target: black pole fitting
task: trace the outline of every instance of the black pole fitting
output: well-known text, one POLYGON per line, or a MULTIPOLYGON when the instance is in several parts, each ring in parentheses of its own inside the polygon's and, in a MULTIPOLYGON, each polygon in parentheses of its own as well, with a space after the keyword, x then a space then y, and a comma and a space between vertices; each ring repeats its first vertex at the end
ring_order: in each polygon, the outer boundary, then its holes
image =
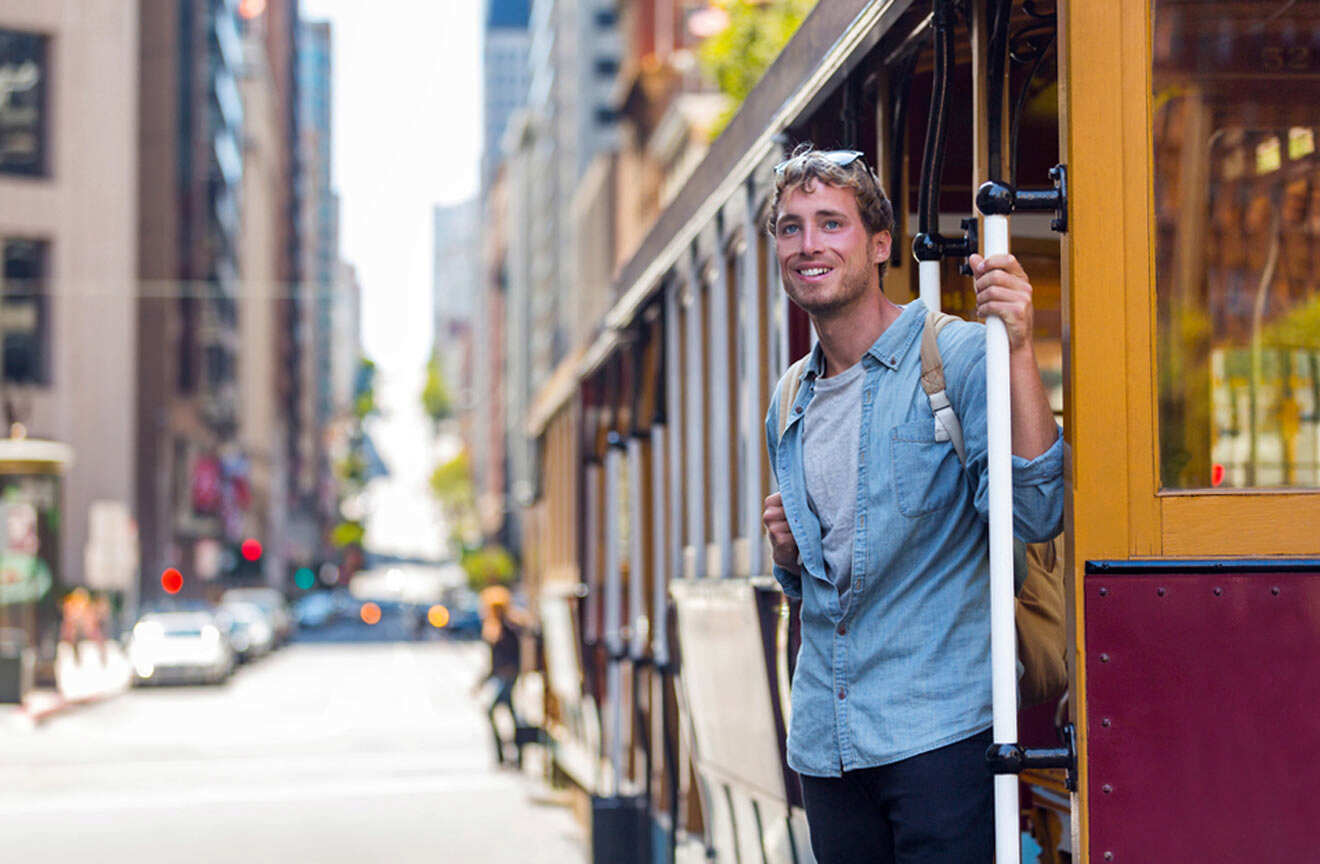
POLYGON ((1051 230, 1066 234, 1068 223, 1067 212, 1068 208, 1066 166, 1060 163, 1050 170, 1049 175, 1055 184, 1050 189, 1016 189, 1000 181, 988 181, 977 190, 976 205, 983 215, 1008 215, 1016 211, 1035 212, 1054 212, 1055 216, 1051 221, 1051 230))
POLYGON ((626 449, 627 445, 626 439, 616 431, 612 431, 607 434, 607 445, 612 448, 622 449, 626 449))
POLYGON ((976 204, 979 211, 984 215, 1009 215, 1014 211, 1015 195, 1014 190, 1004 182, 991 180, 981 185, 976 196, 976 204))
POLYGON ((1067 768, 1067 786, 1072 792, 1076 790, 1077 778, 1075 727, 1070 723, 1058 729, 1063 746, 1056 748, 1025 748, 1016 743, 994 743, 988 747, 985 758, 987 766, 994 775, 1018 774, 1027 769, 1067 768))
POLYGON ((913 237, 912 251, 915 259, 922 262, 937 261, 943 257, 942 252, 943 238, 937 234, 919 233, 913 237))
MULTIPOLYGON (((961 219, 962 236, 956 237, 946 237, 937 233, 919 233, 913 237, 913 257, 919 262, 938 261, 944 258, 965 258, 978 251, 978 231, 976 217, 961 219)), ((970 268, 964 260, 959 269, 963 275, 971 275, 970 268)))

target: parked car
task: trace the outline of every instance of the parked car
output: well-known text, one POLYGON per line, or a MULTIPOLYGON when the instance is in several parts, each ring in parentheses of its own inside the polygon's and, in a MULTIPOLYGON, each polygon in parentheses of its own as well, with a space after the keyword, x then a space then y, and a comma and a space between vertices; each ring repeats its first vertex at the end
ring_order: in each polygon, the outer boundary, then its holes
POLYGON ((240 659, 245 661, 261 657, 274 648, 275 630, 266 612, 255 603, 244 601, 232 601, 221 605, 219 617, 227 627, 227 634, 232 646, 240 659))
POLYGON ((294 604, 294 615, 299 627, 312 629, 323 626, 333 620, 340 612, 339 605, 330 591, 317 591, 301 598, 294 604))
POLYGON ((291 635, 294 624, 294 620, 285 597, 278 589, 271 587, 244 587, 227 589, 221 596, 221 603, 246 602, 256 604, 267 616, 275 635, 274 645, 283 644, 291 635))
POLYGON ((220 683, 228 679, 236 664, 236 656, 215 615, 206 611, 149 612, 136 623, 130 636, 129 653, 135 684, 176 683, 220 683))

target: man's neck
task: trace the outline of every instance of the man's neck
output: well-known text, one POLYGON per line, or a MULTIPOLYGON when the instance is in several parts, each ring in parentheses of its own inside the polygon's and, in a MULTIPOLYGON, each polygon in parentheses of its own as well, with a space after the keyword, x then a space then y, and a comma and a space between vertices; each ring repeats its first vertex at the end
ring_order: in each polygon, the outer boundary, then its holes
POLYGON ((878 302, 868 297, 866 302, 827 316, 811 316, 825 361, 825 377, 830 377, 851 368, 901 314, 902 308, 891 302, 881 291, 878 302))

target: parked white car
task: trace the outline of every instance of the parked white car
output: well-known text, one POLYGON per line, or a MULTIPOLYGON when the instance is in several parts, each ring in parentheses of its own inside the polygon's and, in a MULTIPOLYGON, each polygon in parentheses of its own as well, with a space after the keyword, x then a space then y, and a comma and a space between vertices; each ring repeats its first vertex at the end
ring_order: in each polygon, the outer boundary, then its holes
POLYGON ((256 604, 264 612, 274 631, 275 636, 274 645, 281 645, 290 637, 294 624, 294 620, 284 595, 275 587, 255 587, 232 588, 225 591, 221 597, 221 604, 240 602, 256 604))
POLYGON ((228 679, 235 666, 235 654, 215 617, 208 611, 148 613, 136 624, 130 637, 129 656, 136 684, 173 683, 220 683, 228 679))
POLYGON ((273 650, 275 639, 275 631, 268 616, 257 604, 244 601, 232 601, 221 605, 218 616, 227 627, 227 634, 232 647, 242 660, 256 659, 273 650))

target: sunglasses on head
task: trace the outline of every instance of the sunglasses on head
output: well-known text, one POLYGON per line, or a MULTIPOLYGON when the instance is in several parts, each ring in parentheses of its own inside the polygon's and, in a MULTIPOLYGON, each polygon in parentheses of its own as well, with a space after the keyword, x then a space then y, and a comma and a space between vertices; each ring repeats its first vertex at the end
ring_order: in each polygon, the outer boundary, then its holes
MULTIPOLYGON (((811 155, 820 156, 828 160, 840 168, 846 168, 865 155, 860 151, 852 150, 833 150, 831 151, 813 151, 811 155)), ((775 176, 781 176, 789 163, 792 159, 781 161, 774 167, 775 176)))

